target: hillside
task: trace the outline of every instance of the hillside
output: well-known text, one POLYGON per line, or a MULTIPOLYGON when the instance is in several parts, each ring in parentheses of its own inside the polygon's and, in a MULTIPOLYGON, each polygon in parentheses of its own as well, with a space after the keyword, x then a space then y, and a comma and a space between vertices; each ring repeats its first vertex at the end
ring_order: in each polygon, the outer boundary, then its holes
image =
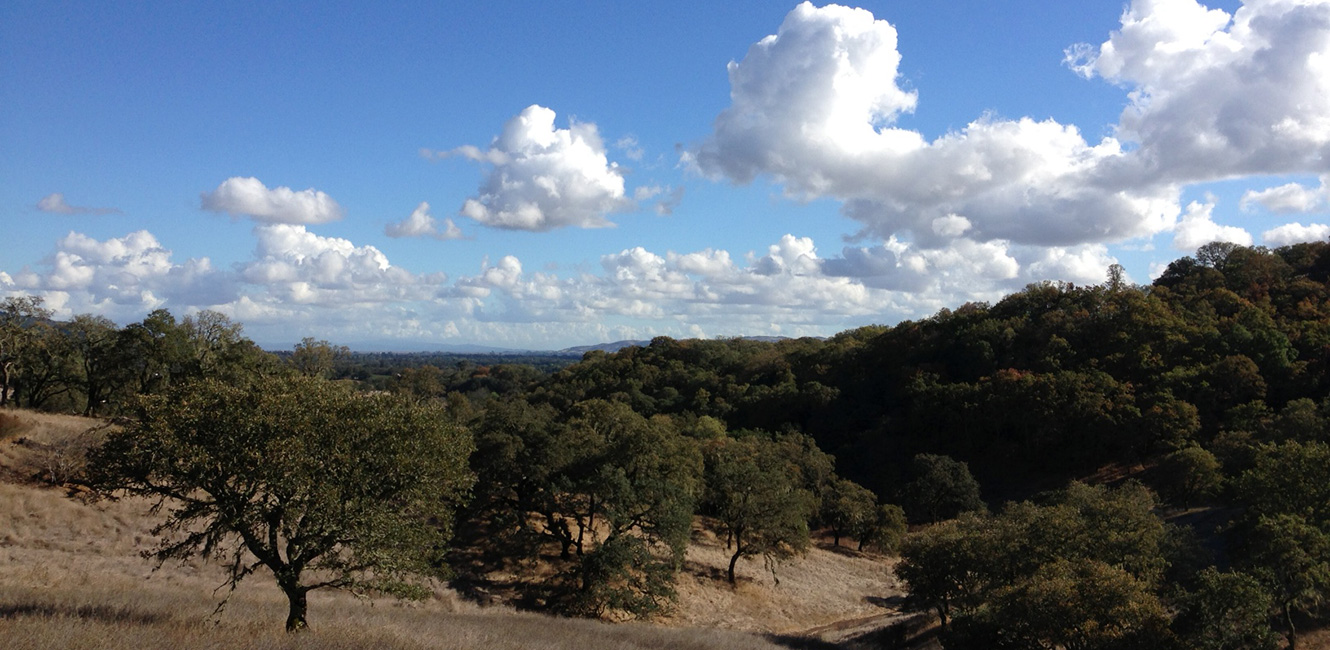
POLYGON ((291 636, 281 631, 285 600, 266 575, 253 575, 218 609, 225 596, 221 567, 199 562, 166 565, 158 569, 139 555, 156 541, 149 532, 157 519, 143 501, 90 502, 80 493, 50 484, 50 467, 73 467, 79 449, 95 441, 104 424, 100 420, 8 410, 0 425, 0 635, 11 648, 133 648, 137 650, 187 647, 386 648, 743 648, 816 647, 800 633, 816 628, 830 637, 840 621, 877 617, 889 611, 877 605, 900 593, 884 561, 845 550, 812 549, 807 557, 777 567, 778 586, 759 561, 741 563, 742 583, 732 590, 721 576, 726 558, 722 541, 700 532, 688 552, 687 568, 680 578, 680 598, 674 615, 652 623, 611 624, 522 613, 502 605, 480 607, 440 584, 429 600, 413 603, 321 592, 311 594, 312 634, 291 636))

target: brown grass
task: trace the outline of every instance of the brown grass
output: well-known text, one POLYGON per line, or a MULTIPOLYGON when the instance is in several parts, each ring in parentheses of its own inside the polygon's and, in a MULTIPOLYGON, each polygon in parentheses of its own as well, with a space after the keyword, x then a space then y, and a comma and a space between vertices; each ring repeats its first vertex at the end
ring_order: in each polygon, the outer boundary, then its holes
POLYGON ((726 581, 725 572, 731 553, 712 532, 699 526, 695 528, 684 571, 678 582, 680 597, 672 622, 679 624, 783 634, 796 633, 839 621, 886 614, 883 603, 904 593, 892 572, 892 563, 881 557, 858 553, 846 547, 833 548, 827 540, 821 540, 807 555, 774 566, 774 575, 761 558, 742 558, 736 568, 737 584, 731 588, 726 581))
POLYGON ((520 613, 504 606, 482 607, 463 600, 442 584, 430 600, 414 603, 384 599, 366 600, 342 592, 315 592, 310 595, 310 633, 297 635, 283 633, 286 601, 268 576, 256 575, 243 582, 219 614, 216 607, 226 596, 221 568, 208 563, 169 564, 159 569, 140 555, 157 541, 148 533, 156 519, 143 501, 88 502, 70 489, 54 486, 41 474, 53 448, 75 455, 95 438, 98 420, 8 410, 0 421, 0 644, 6 648, 83 648, 145 650, 184 648, 483 648, 495 650, 538 648, 738 648, 825 647, 793 637, 760 636, 751 632, 793 633, 836 621, 885 612, 870 600, 898 593, 886 562, 849 551, 815 549, 806 557, 777 567, 778 586, 759 561, 741 561, 739 587, 731 589, 722 576, 728 555, 713 535, 699 529, 679 586, 681 598, 675 614, 659 624, 611 624, 520 613))

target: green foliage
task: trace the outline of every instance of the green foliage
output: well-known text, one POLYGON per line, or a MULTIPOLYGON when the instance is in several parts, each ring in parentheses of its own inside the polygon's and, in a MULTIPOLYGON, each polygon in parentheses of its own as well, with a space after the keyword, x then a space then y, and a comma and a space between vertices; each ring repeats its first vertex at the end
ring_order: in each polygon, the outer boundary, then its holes
POLYGON ((1281 610, 1290 648, 1295 647, 1297 630, 1294 617, 1295 613, 1310 613, 1322 604, 1330 590, 1330 535, 1301 517, 1289 514, 1259 517, 1251 534, 1251 547, 1248 562, 1251 571, 1264 582, 1276 605, 1281 610))
POLYGON ((833 481, 824 493, 820 514, 823 522, 831 527, 835 545, 839 546, 842 535, 849 534, 857 536, 861 541, 865 538, 861 534, 870 531, 877 516, 877 508, 876 497, 872 492, 848 479, 838 479, 833 481))
POLYGON ((881 504, 876 507, 873 518, 862 520, 859 526, 851 530, 851 534, 859 540, 859 549, 872 548, 882 553, 894 553, 898 551, 906 535, 907 529, 907 521, 903 508, 894 504, 881 504))
POLYGON ((1199 583, 1195 589, 1185 594, 1180 603, 1180 611, 1172 626, 1184 647, 1196 650, 1272 650, 1277 647, 1278 638, 1269 623, 1269 612, 1274 608, 1271 596, 1254 576, 1237 572, 1221 572, 1213 568, 1209 568, 1199 574, 1199 583))
POLYGON ((1193 504, 1216 496, 1223 483, 1223 476, 1220 463, 1212 453, 1200 447, 1188 447, 1172 452, 1163 458, 1158 468, 1160 492, 1174 503, 1187 510, 1193 504))
POLYGON ((43 298, 31 296, 9 296, 0 303, 0 406, 7 405, 19 384, 20 364, 24 357, 32 355, 32 349, 39 337, 38 329, 46 319, 50 319, 51 311, 43 307, 43 298))
POLYGON ((909 589, 907 604, 916 610, 935 610, 944 629, 955 611, 970 612, 982 604, 984 595, 992 583, 992 531, 988 517, 972 513, 933 526, 906 539, 901 551, 901 561, 896 568, 896 575, 907 584, 909 589))
POLYGON ((412 577, 435 575, 451 529, 452 513, 474 480, 465 462, 473 447, 469 435, 449 425, 438 409, 414 406, 389 396, 356 395, 343 386, 317 379, 278 376, 257 378, 238 386, 212 379, 186 384, 141 401, 139 419, 93 451, 91 484, 102 493, 153 497, 167 518, 154 530, 163 540, 150 554, 160 561, 226 555, 232 587, 255 570, 268 568, 291 603, 287 630, 304 628, 307 591, 327 587, 380 591, 409 597, 425 594, 412 577))
POLYGON ((999 642, 1016 644, 1010 647, 1129 647, 1166 629, 1166 615, 1153 590, 1163 576, 1165 526, 1152 512, 1154 501, 1149 491, 1134 483, 1115 489, 1073 484, 1043 505, 1027 502, 1011 504, 1000 515, 967 514, 919 532, 906 540, 896 574, 910 586, 909 606, 934 611, 945 624, 955 616, 957 630, 952 633, 946 647, 1004 647, 999 642))
POLYGON ((955 517, 965 511, 983 511, 986 507, 980 495, 979 485, 970 472, 967 464, 942 455, 920 454, 914 458, 912 469, 913 479, 905 488, 905 500, 907 512, 913 520, 920 522, 934 522, 955 517))
POLYGON ((1290 440, 1282 443, 1266 445, 1260 449, 1253 467, 1242 474, 1238 482, 1237 499, 1246 506, 1252 518, 1285 514, 1295 515, 1323 528, 1330 528, 1330 444, 1319 442, 1302 443, 1290 440))
POLYGON ((1171 640, 1166 609, 1148 586, 1123 569, 1095 560, 1059 560, 1042 566, 1033 574, 994 592, 984 606, 972 616, 957 622, 955 628, 944 641, 946 648, 1065 648, 1069 650, 1115 650, 1168 648, 1171 640))
POLYGON ((349 349, 344 346, 334 346, 326 340, 317 340, 313 337, 304 337, 300 343, 296 344, 294 351, 289 360, 291 366, 300 374, 312 377, 328 378, 333 373, 335 362, 349 354, 349 349))
POLYGON ((806 487, 806 478, 797 465, 789 463, 788 454, 792 447, 756 435, 740 439, 729 439, 712 444, 706 451, 706 501, 708 510, 719 522, 733 550, 728 570, 730 584, 736 583, 735 567, 739 558, 760 555, 773 559, 785 558, 803 552, 809 544, 808 522, 816 507, 815 497, 806 487))
POLYGON ((533 556, 539 554, 541 541, 557 542, 564 565, 551 582, 553 605, 564 612, 598 616, 610 612, 649 617, 673 597, 673 581, 687 545, 695 504, 702 492, 702 457, 693 439, 680 435, 669 418, 645 418, 621 403, 593 400, 577 403, 562 418, 552 407, 517 401, 491 400, 476 431, 478 448, 472 466, 484 478, 476 502, 498 534, 515 534, 518 548, 533 556))

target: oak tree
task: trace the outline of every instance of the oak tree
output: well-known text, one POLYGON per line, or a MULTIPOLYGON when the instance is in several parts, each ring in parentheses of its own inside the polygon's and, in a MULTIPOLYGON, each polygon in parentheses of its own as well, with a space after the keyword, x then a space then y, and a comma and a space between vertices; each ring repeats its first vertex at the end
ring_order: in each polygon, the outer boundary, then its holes
POLYGON ((91 484, 104 494, 151 497, 167 518, 153 530, 163 541, 148 554, 161 562, 198 556, 226 558, 231 589, 256 570, 269 569, 289 601, 288 632, 306 628, 307 592, 327 587, 419 598, 426 593, 418 578, 436 574, 451 531, 452 513, 473 482, 466 460, 473 446, 470 436, 450 423, 440 409, 414 405, 393 396, 356 394, 343 385, 313 378, 288 376, 258 378, 240 386, 208 379, 142 398, 138 420, 112 436, 91 455, 91 484))

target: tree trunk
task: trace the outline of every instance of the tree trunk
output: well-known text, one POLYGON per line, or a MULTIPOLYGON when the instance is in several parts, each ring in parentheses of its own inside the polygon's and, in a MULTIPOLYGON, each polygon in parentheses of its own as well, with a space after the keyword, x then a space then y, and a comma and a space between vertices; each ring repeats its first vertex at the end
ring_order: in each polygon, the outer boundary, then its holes
POLYGON ((841 533, 840 528, 833 528, 834 544, 835 547, 840 547, 841 533))
POLYGON ((283 587, 289 600, 289 612, 285 628, 288 633, 306 630, 308 626, 306 619, 307 607, 307 591, 298 587, 288 588, 283 587))
POLYGON ((737 546, 736 549, 730 560, 728 567, 728 580, 731 585, 735 585, 736 581, 735 570, 737 561, 741 555, 741 551, 737 546))
POLYGON ((1285 618, 1288 629, 1287 637, 1288 643, 1287 650, 1296 650, 1296 630, 1294 624, 1291 607, 1285 604, 1284 609, 1285 618))

